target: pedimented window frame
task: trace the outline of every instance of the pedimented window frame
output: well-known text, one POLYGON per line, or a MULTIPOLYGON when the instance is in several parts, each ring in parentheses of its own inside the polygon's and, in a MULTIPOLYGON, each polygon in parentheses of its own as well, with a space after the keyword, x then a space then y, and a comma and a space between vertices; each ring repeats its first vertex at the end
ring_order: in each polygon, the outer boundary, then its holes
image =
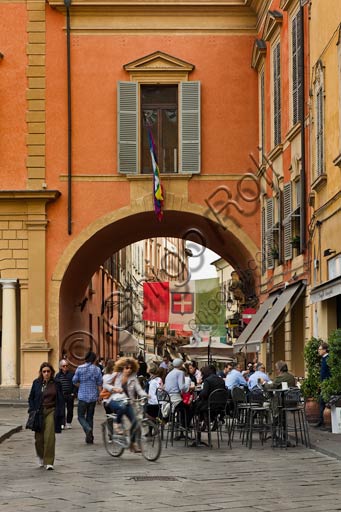
MULTIPOLYGON (((182 124, 179 122, 179 131, 178 135, 179 147, 179 152, 181 144, 181 151, 179 169, 178 174, 185 174, 200 173, 200 98, 200 82, 190 81, 188 76, 194 69, 194 65, 178 58, 157 50, 153 53, 135 60, 123 66, 124 70, 129 73, 130 83, 135 83, 137 90, 137 122, 136 126, 137 134, 136 142, 137 146, 137 161, 135 174, 141 174, 141 138, 139 132, 139 121, 141 117, 141 86, 151 84, 179 85, 179 111, 184 113, 186 111, 180 108, 180 104, 183 106, 186 96, 184 87, 187 91, 197 84, 198 88, 198 138, 197 167, 192 171, 186 164, 186 159, 190 161, 190 145, 185 146, 184 137, 181 137, 182 124), (180 88, 182 92, 180 96, 180 88)), ((118 129, 118 172, 123 173, 130 174, 130 171, 122 168, 121 151, 122 143, 118 129)), ((121 84, 125 82, 119 82, 118 90, 121 84)))

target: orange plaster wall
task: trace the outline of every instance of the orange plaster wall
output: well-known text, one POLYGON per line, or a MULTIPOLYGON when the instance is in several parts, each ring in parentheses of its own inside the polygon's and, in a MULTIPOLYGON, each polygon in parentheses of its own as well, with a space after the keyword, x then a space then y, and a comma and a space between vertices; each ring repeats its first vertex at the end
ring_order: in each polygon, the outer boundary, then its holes
MULTIPOLYGON (((253 36, 173 35, 80 35, 75 34, 71 39, 73 170, 73 174, 117 174, 117 132, 116 85, 118 80, 129 80, 129 75, 123 70, 123 65, 157 50, 162 51, 194 64, 196 68, 190 76, 190 80, 200 80, 202 85, 202 174, 246 172, 250 166, 249 153, 256 150, 258 138, 258 111, 257 74, 250 66, 253 41, 253 36)), ((60 174, 67 174, 67 109, 65 16, 47 8, 47 54, 46 61, 47 83, 47 149, 46 158, 48 187, 60 190, 63 196, 49 207, 48 250, 48 280, 65 246, 94 219, 130 203, 129 183, 73 182, 73 237, 67 236, 67 182, 60 182, 60 174)), ((209 182, 202 184, 191 182, 189 190, 189 200, 198 203, 203 203, 209 182)), ((254 225, 245 228, 256 242, 258 235, 254 225)), ((209 187, 216 187, 215 181, 209 187)))
POLYGON ((27 16, 25 3, 0 3, 0 52, 5 56, 0 62, 0 115, 1 119, 0 126, 0 166, 1 170, 0 181, 0 189, 22 189, 26 187, 26 125, 25 114, 27 109, 25 96, 27 85, 26 73, 27 59, 26 52, 27 34, 26 30, 27 16))

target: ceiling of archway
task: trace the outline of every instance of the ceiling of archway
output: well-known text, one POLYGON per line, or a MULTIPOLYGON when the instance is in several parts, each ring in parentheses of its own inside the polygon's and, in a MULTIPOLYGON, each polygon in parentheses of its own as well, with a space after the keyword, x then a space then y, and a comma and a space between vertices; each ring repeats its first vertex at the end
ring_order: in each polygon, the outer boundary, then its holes
POLYGON ((117 221, 103 228, 85 242, 72 259, 65 273, 62 283, 61 294, 64 300, 76 301, 83 295, 91 277, 103 262, 114 253, 127 246, 139 240, 156 237, 174 237, 192 240, 211 249, 231 264, 234 268, 242 270, 249 268, 249 262, 252 261, 255 268, 254 256, 243 244, 238 237, 203 216, 186 212, 168 211, 161 223, 157 221, 153 212, 146 212, 133 215, 117 221))

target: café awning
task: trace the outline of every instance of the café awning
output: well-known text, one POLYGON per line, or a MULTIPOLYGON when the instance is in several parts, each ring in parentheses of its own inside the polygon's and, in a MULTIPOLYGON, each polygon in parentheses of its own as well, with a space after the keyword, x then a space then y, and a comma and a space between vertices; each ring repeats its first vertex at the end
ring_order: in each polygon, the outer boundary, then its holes
POLYGON ((250 337, 257 328, 276 300, 279 294, 275 293, 269 296, 261 306, 238 338, 234 345, 234 352, 236 353, 246 348, 248 352, 253 352, 255 347, 250 345, 246 346, 250 337))
POLYGON ((296 301, 305 288, 305 283, 299 282, 287 287, 283 291, 269 296, 267 300, 263 304, 258 312, 262 309, 260 314, 261 318, 256 321, 257 314, 249 324, 237 341, 235 345, 234 351, 237 352, 244 349, 247 352, 259 351, 263 338, 274 324, 287 305, 293 298, 296 293, 296 301), (250 327, 249 331, 243 338, 241 344, 239 341, 241 337, 248 328, 250 327))
POLYGON ((133 334, 126 330, 121 330, 123 331, 119 331, 118 340, 119 346, 119 350, 128 353, 133 353, 138 351, 139 346, 139 342, 138 340, 133 334))

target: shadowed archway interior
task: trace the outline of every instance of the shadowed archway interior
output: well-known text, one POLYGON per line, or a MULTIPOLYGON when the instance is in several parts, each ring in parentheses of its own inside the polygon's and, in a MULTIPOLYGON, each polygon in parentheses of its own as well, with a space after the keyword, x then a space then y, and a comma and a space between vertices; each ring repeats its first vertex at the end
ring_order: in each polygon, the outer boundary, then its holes
POLYGON ((85 242, 74 255, 62 279, 59 304, 59 340, 63 339, 73 330, 78 329, 79 308, 74 308, 83 298, 86 289, 92 276, 104 261, 114 253, 127 246, 140 240, 156 237, 175 237, 193 241, 213 250, 240 272, 250 268, 250 261, 253 262, 253 279, 255 288, 258 281, 258 273, 254 259, 255 255, 248 250, 236 235, 206 217, 192 213, 175 211, 167 211, 161 223, 157 221, 153 212, 144 212, 132 215, 119 220, 101 229, 85 242))

